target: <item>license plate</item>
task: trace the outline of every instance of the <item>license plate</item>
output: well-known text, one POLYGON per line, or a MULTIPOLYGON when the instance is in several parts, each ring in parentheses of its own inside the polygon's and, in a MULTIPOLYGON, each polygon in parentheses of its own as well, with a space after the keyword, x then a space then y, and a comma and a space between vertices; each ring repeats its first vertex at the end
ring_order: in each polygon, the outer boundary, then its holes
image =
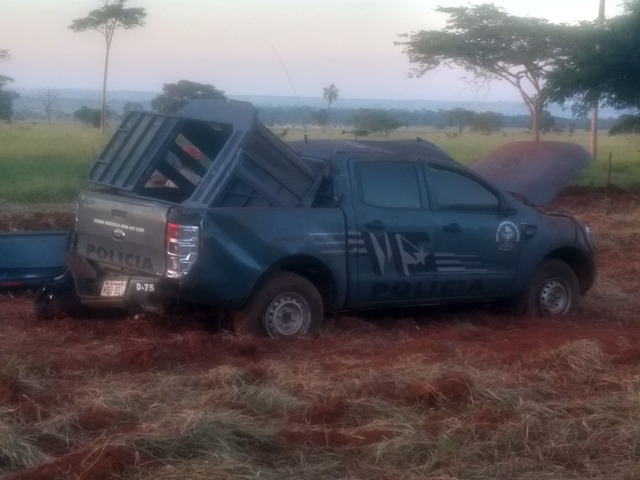
POLYGON ((132 280, 132 290, 136 292, 141 292, 152 293, 156 291, 155 283, 148 281, 144 281, 132 280))
POLYGON ((101 296, 116 297, 123 296, 125 292, 127 281, 125 280, 106 280, 103 285, 101 292, 101 296))

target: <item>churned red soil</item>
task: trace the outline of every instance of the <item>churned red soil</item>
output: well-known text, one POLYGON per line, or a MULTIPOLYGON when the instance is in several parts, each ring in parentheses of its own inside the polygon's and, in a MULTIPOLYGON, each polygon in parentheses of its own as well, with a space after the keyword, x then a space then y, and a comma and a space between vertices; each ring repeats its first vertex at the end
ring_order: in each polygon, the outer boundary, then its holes
POLYGON ((66 209, 60 208, 54 209, 48 208, 32 209, 32 208, 20 210, 15 207, 0 210, 0 232, 27 231, 69 230, 73 228, 74 220, 74 215, 71 208, 66 209))
MULTIPOLYGON (((413 358, 436 362, 472 360, 492 368, 523 372, 519 382, 537 381, 537 375, 573 375, 580 357, 564 353, 568 346, 597 344, 617 382, 588 385, 588 389, 621 389, 620 375, 632 377, 640 362, 640 199, 640 193, 575 188, 562 194, 550 208, 571 213, 592 227, 598 246, 599 277, 595 287, 585 296, 577 314, 561 319, 530 319, 485 306, 388 311, 330 318, 318 337, 276 340, 234 336, 220 331, 201 316, 154 318, 145 316, 114 318, 66 318, 45 322, 35 319, 32 292, 0 292, 0 355, 11 365, 0 367, 0 408, 9 411, 17 423, 39 423, 68 407, 74 414, 72 442, 40 434, 37 445, 47 456, 35 466, 19 468, 3 465, 9 479, 64 478, 117 479, 131 465, 155 465, 154 461, 129 444, 118 444, 120 436, 143 428, 133 412, 106 405, 78 405, 76 399, 85 374, 93 376, 175 371, 203 372, 222 366, 240 368, 253 383, 269 382, 273 375, 268 366, 278 362, 310 368, 336 379, 357 370, 392 371, 395 365, 410 365, 413 358), (44 370, 50 383, 47 389, 35 387, 20 374, 20 361, 44 370)), ((461 408, 471 403, 478 389, 475 376, 461 371, 412 380, 402 387, 389 374, 360 384, 349 391, 349 398, 338 395, 310 400, 306 407, 290 414, 275 433, 284 444, 334 448, 360 447, 392 439, 398 433, 382 425, 377 428, 360 424, 354 406, 359 400, 373 397, 399 405, 417 405, 425 411, 423 430, 436 436, 443 424, 442 410, 461 408)), ((0 215, 0 230, 71 228, 71 212, 53 215, 0 215)), ((473 423, 477 439, 508 421, 507 413, 493 404, 481 405, 464 420, 473 423)), ((569 395, 579 395, 585 392, 565 392, 569 395)), ((0 453, 0 475, 3 467, 0 453)))

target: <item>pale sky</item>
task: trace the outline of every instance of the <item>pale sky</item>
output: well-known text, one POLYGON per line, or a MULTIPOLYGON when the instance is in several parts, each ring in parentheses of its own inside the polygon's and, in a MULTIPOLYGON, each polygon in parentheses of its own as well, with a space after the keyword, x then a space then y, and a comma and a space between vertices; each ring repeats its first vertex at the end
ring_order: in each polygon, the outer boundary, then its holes
MULTIPOLYGON (((461 72, 444 70, 431 72, 418 79, 406 77, 411 65, 400 47, 394 45, 398 34, 444 27, 446 17, 434 11, 435 7, 488 3, 483 1, 453 0, 128 0, 127 7, 143 7, 147 10, 146 25, 132 30, 117 30, 113 41, 108 86, 109 90, 137 90, 160 91, 163 84, 185 79, 213 85, 229 95, 293 95, 322 97, 322 88, 334 82, 343 98, 471 100, 485 101, 496 100, 521 101, 516 92, 497 83, 480 91, 460 80, 461 72)), ((74 19, 83 17, 102 4, 100 0, 2 0, 0 11, 0 49, 10 49, 11 60, 0 64, 0 73, 15 78, 11 88, 75 88, 100 89, 105 51, 104 38, 95 30, 76 34, 67 28, 74 19)), ((515 15, 547 18, 553 22, 573 23, 597 18, 599 0, 495 0, 494 4, 515 15)), ((619 0, 608 1, 606 16, 620 15, 619 0)))

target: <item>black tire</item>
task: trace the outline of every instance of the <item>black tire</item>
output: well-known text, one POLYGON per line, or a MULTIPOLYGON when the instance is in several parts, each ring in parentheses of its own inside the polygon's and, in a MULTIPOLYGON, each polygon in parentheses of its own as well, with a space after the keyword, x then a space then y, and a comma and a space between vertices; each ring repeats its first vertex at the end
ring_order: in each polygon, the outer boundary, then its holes
POLYGON ((580 298, 579 282, 573 270, 565 262, 558 260, 545 260, 533 275, 525 300, 525 312, 532 316, 548 316, 565 315, 575 312, 578 306, 580 298))
POLYGON ((279 272, 266 281, 256 294, 252 298, 244 310, 234 313, 234 329, 236 333, 270 337, 301 336, 317 332, 322 326, 324 314, 323 300, 317 288, 310 282, 299 275, 288 272, 279 272))
POLYGON ((79 297, 77 296, 74 283, 70 273, 67 271, 62 276, 42 286, 36 293, 34 300, 34 308, 36 313, 36 317, 40 320, 47 320, 58 319, 66 317, 76 317, 80 316, 82 309, 79 297))

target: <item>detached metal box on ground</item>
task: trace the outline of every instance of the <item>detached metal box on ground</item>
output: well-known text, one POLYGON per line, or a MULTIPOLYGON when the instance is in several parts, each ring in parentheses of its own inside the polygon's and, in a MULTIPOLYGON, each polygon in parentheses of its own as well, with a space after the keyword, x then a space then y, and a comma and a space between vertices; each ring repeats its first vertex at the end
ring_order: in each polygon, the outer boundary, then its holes
POLYGON ((153 198, 186 205, 210 207, 269 207, 310 206, 322 177, 322 162, 305 162, 289 147, 257 120, 257 110, 246 102, 201 100, 190 103, 175 116, 162 115, 149 112, 134 112, 126 117, 90 171, 89 179, 92 183, 153 198))
POLYGON ((43 231, 41 232, 6 232, 0 233, 0 289, 9 288, 37 286, 63 274, 66 268, 65 262, 69 233, 65 231, 43 231))

